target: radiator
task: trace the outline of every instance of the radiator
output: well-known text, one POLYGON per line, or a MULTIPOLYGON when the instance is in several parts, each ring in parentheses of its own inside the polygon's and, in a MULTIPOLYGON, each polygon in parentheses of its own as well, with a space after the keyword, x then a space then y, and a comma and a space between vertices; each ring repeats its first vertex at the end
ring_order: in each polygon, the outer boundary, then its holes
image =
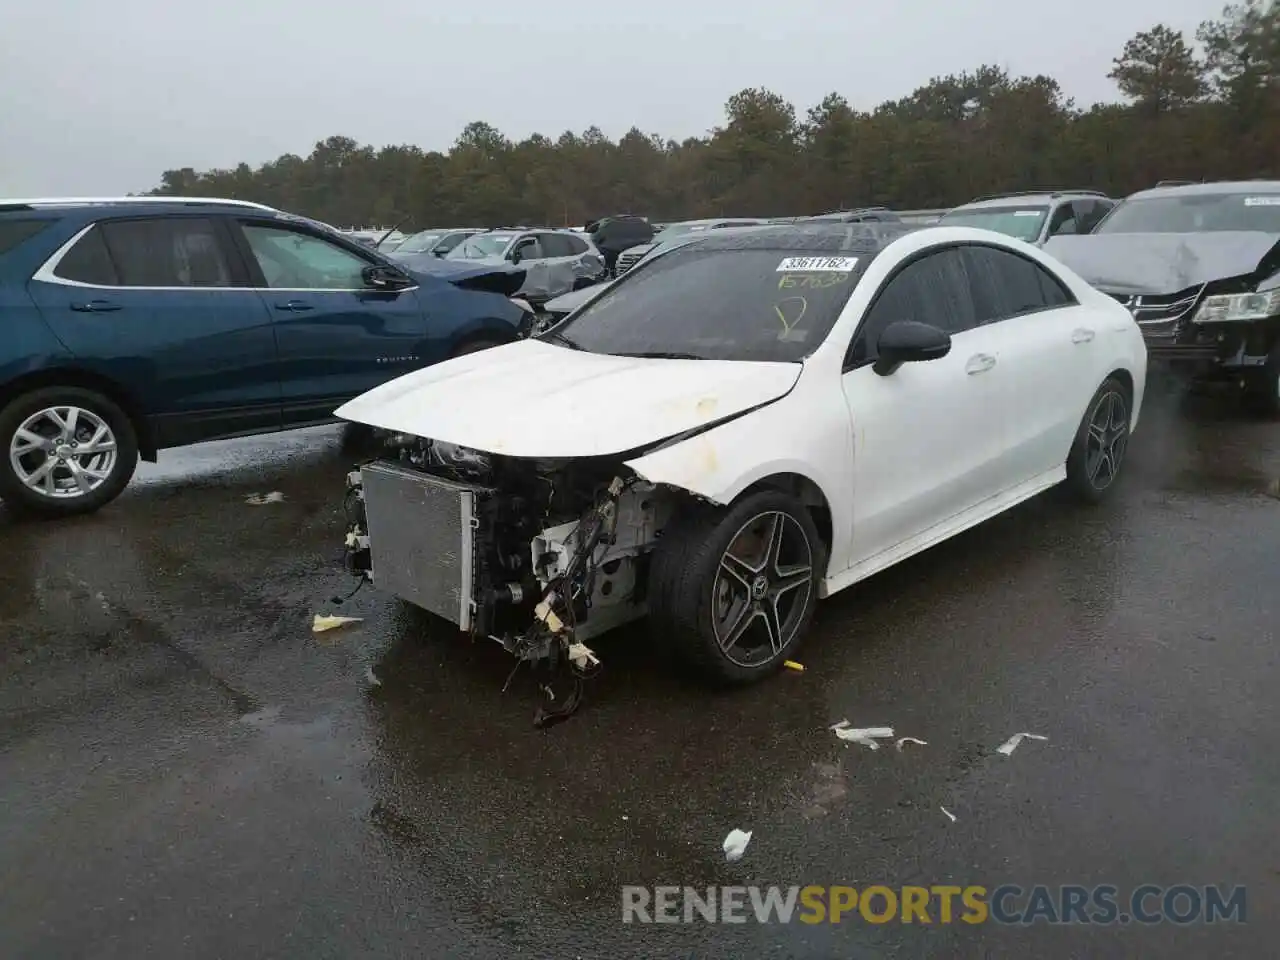
POLYGON ((377 587, 457 624, 463 632, 472 628, 474 608, 476 501, 486 491, 387 463, 372 463, 361 468, 361 474, 373 581, 377 587))

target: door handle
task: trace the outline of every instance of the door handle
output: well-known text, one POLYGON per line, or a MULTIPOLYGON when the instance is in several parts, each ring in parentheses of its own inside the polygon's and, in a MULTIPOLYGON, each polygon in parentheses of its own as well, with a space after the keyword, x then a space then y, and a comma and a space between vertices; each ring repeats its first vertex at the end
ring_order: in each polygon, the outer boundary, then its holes
POLYGON ((976 354, 968 360, 965 370, 967 374, 973 375, 988 371, 996 365, 996 358, 988 354, 976 354))
POLYGON ((1073 344, 1085 343, 1093 340, 1095 336, 1095 331, 1087 328, 1078 328, 1073 331, 1071 339, 1073 344))
POLYGON ((94 313, 103 312, 112 312, 122 309, 121 305, 105 300, 98 299, 80 303, 73 303, 69 306, 73 311, 94 313))
POLYGON ((299 300, 290 300, 285 302, 276 304, 276 309, 283 311, 294 312, 303 312, 313 309, 309 303, 299 300))

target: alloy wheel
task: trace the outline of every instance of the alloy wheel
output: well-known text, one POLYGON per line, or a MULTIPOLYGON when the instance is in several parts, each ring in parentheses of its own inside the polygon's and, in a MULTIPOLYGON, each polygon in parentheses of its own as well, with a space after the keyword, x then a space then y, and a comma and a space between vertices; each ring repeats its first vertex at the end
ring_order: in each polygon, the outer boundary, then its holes
POLYGON ((1110 390, 1100 397, 1090 416, 1086 441, 1085 473, 1090 484, 1098 491, 1106 490, 1118 476, 1127 446, 1129 421, 1126 397, 1118 391, 1110 390))
POLYGON ((30 490, 47 498, 62 500, 78 498, 91 494, 110 478, 117 462, 117 439, 107 422, 92 410, 72 405, 58 405, 45 408, 26 418, 13 434, 9 447, 10 465, 19 481, 30 490))
POLYGON ((799 522, 784 511, 769 511, 752 518, 740 527, 721 556, 713 585, 713 623, 720 650, 730 662, 743 667, 760 667, 776 658, 790 644, 802 624, 813 586, 813 547, 799 522))

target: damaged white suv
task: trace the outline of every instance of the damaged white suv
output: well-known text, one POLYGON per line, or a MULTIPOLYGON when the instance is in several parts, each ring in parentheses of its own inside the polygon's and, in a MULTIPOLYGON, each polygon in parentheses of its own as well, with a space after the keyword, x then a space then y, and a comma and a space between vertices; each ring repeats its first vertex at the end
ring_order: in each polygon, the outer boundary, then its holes
POLYGON ((817 601, 1064 481, 1083 499, 1096 502, 1115 485, 1141 404, 1147 362, 1142 337, 1128 310, 1038 250, 1001 234, 970 228, 805 223, 703 238, 645 261, 544 334, 408 374, 343 405, 337 416, 387 431, 387 453, 350 474, 349 566, 377 586, 527 658, 588 668, 597 661, 586 645, 595 635, 647 613, 656 633, 712 678, 736 683, 759 678, 784 663, 807 628, 817 601))

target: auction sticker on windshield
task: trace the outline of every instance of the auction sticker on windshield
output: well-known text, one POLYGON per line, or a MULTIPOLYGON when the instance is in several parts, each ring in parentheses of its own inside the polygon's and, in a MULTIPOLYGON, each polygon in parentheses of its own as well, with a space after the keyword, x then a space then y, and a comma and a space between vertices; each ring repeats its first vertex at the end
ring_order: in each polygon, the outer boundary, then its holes
POLYGON ((1042 215, 1042 211, 1036 210, 1019 210, 1014 213, 1014 216, 1019 217, 1037 217, 1042 215))
POLYGON ((808 272, 812 271, 849 273, 854 270, 858 261, 857 257, 790 257, 782 259, 777 268, 777 272, 808 272))
POLYGON ((1244 202, 1245 207, 1260 206, 1280 206, 1280 194, 1273 196, 1245 197, 1244 202))

